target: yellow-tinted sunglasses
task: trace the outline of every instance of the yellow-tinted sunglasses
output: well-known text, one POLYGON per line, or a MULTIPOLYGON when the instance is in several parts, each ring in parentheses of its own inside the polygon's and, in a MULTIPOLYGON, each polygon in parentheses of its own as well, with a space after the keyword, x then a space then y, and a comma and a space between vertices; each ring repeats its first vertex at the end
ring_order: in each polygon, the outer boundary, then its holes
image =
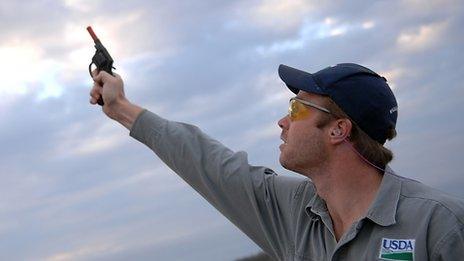
POLYGON ((306 106, 312 107, 321 111, 331 114, 329 110, 311 102, 294 97, 290 99, 289 106, 288 115, 290 120, 293 121, 300 120, 305 118, 310 114, 309 110, 306 106))

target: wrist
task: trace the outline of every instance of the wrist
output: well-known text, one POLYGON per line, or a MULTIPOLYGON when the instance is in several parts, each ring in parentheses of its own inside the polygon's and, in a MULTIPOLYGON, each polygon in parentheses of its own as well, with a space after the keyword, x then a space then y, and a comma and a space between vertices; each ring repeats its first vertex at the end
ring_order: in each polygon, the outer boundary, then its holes
POLYGON ((116 101, 109 107, 107 112, 105 112, 110 118, 118 122, 130 130, 133 124, 138 116, 143 110, 142 108, 136 105, 131 103, 126 99, 121 99, 116 101))

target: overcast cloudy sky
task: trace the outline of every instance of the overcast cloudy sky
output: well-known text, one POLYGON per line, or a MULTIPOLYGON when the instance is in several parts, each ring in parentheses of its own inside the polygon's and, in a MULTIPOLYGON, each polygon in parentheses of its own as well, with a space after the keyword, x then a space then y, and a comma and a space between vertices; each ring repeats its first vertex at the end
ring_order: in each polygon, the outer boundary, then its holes
POLYGON ((401 175, 410 177, 464 199, 464 174, 462 170, 464 141, 463 104, 464 2, 455 0, 322 1, 284 0, 202 1, 100 1, 96 0, 32 1, 1 0, 0 7, 0 145, 0 260, 231 260, 259 252, 259 248, 247 238, 158 160, 150 150, 128 136, 128 130, 104 117, 99 107, 88 104, 91 80, 86 69, 94 52, 93 42, 85 29, 90 24, 115 59, 116 72, 125 80, 126 93, 130 100, 169 119, 193 123, 234 150, 246 150, 253 164, 269 166, 279 173, 289 174, 278 165, 279 129, 276 122, 286 111, 291 94, 278 78, 277 67, 282 63, 312 72, 340 62, 353 62, 365 65, 385 76, 393 88, 399 103, 398 138, 386 145, 394 150, 396 157, 391 166, 401 175))

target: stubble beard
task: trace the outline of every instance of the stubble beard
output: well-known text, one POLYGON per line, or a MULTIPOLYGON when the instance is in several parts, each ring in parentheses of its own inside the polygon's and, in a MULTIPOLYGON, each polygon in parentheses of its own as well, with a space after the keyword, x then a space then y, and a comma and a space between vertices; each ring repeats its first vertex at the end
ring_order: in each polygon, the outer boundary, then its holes
POLYGON ((318 170, 322 169, 328 158, 328 151, 320 137, 317 137, 317 135, 312 135, 303 142, 299 142, 298 144, 286 144, 281 154, 279 159, 281 164, 284 168, 307 176, 311 173, 319 172, 318 170))

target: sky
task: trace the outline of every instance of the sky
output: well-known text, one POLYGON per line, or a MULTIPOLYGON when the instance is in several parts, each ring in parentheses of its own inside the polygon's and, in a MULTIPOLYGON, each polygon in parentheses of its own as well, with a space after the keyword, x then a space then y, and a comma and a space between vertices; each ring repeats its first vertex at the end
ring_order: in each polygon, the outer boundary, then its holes
POLYGON ((387 78, 399 103, 398 137, 385 145, 396 154, 391 166, 400 175, 415 179, 464 200, 464 179, 461 167, 464 125, 463 89, 464 2, 456 0, 318 1, 251 0, 233 1, 108 1, 104 0, 24 1, 1 0, 0 8, 0 145, 0 260, 232 260, 257 253, 261 250, 170 170, 146 147, 130 137, 127 129, 106 117, 99 106, 91 106, 88 101, 92 81, 88 73, 88 65, 94 52, 93 42, 85 29, 90 24, 114 59, 115 71, 124 78, 126 95, 130 101, 171 120, 193 123, 233 150, 247 151, 251 164, 268 166, 283 175, 296 175, 285 170, 278 164, 280 133, 277 120, 285 114, 292 94, 279 79, 277 69, 280 63, 311 72, 342 62, 353 62, 367 66, 387 78))

